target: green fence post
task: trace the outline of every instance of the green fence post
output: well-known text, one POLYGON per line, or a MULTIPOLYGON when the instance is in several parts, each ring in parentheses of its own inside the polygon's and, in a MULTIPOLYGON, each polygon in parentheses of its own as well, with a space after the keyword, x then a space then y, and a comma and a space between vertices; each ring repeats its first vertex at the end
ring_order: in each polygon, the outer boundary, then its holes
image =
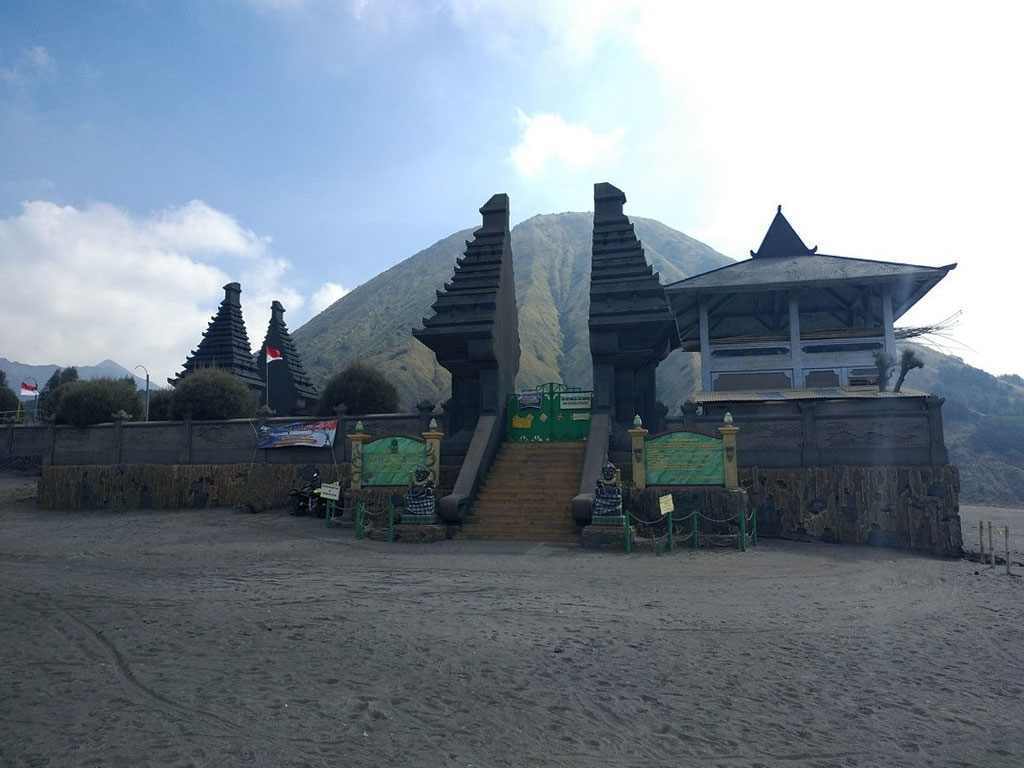
POLYGON ((667 515, 667 522, 668 526, 667 533, 667 545, 670 552, 673 550, 673 511, 669 511, 667 515))
POLYGON ((355 515, 355 537, 360 540, 364 538, 365 534, 364 525, 365 508, 362 499, 356 500, 355 515))
POLYGON ((629 514, 623 514, 624 526, 624 550, 626 554, 631 553, 631 547, 632 543, 631 538, 631 532, 629 524, 629 514))
POLYGON ((756 546, 758 542, 758 534, 757 511, 755 507, 751 512, 752 530, 752 544, 756 546))
POLYGON ((333 523, 335 511, 335 502, 331 500, 328 500, 325 512, 325 527, 333 527, 333 523))
POLYGON ((394 541, 394 505, 389 498, 388 505, 388 529, 387 540, 389 543, 394 541))
POLYGON ((691 530, 690 545, 691 549, 695 549, 699 547, 699 512, 694 508, 691 512, 691 530))
POLYGON ((738 514, 739 533, 738 538, 738 548, 741 552, 746 550, 746 513, 741 509, 738 514))

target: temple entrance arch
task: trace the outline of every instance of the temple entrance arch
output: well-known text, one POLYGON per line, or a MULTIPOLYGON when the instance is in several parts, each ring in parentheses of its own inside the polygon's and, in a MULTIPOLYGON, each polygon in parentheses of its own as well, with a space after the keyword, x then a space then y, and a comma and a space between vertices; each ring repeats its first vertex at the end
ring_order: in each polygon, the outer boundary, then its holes
POLYGON ((547 383, 530 390, 509 396, 507 408, 506 439, 512 442, 584 442, 589 434, 593 392, 559 383, 547 383))

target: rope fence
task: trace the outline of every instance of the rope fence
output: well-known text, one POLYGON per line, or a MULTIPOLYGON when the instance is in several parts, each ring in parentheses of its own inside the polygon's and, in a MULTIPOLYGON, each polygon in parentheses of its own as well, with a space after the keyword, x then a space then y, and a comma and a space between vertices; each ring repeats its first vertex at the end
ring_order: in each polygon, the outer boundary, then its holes
POLYGON ((697 509, 682 513, 675 510, 663 513, 655 520, 643 520, 631 512, 624 512, 622 518, 625 553, 631 553, 635 544, 640 540, 651 543, 656 554, 672 550, 678 545, 684 544, 693 549, 714 546, 730 546, 742 551, 757 544, 757 513, 752 509, 746 513, 724 518, 709 516, 697 509), (718 526, 727 526, 735 522, 735 532, 723 533, 714 532, 718 526), (640 537, 634 534, 634 525, 651 534, 640 537))

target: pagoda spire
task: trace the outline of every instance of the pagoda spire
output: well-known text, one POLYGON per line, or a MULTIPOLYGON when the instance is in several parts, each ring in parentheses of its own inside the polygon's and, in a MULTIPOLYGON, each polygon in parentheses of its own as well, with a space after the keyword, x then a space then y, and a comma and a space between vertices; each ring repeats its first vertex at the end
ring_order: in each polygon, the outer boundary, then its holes
POLYGON ((776 214, 771 223, 757 252, 750 251, 752 258, 773 258, 812 255, 816 252, 817 246, 809 249, 792 227, 782 212, 782 206, 778 205, 776 214))
POLYGON ((262 391, 264 385, 253 360, 243 318, 240 300, 241 286, 235 281, 223 286, 225 294, 216 314, 211 320, 198 346, 187 358, 183 365, 183 371, 176 379, 168 380, 172 385, 198 370, 213 368, 224 370, 240 379, 253 390, 262 391))
POLYGON ((452 373, 451 433, 473 428, 481 414, 502 413, 507 395, 512 394, 519 365, 520 351, 509 218, 509 199, 507 194, 495 194, 480 208, 482 226, 473 232, 474 239, 466 244, 464 256, 457 259, 452 278, 437 295, 433 308, 434 316, 423 319, 423 328, 413 330, 413 336, 433 351, 439 363, 452 373))
POLYGON ((271 305, 271 316, 265 338, 256 358, 257 371, 264 382, 269 382, 269 391, 265 390, 261 395, 261 404, 268 405, 278 415, 302 415, 310 412, 318 399, 318 392, 305 370, 296 347, 284 321, 285 307, 275 299, 271 305), (267 347, 275 348, 281 355, 281 360, 270 364, 268 380, 267 373, 267 347))
POLYGON ((659 276, 647 262, 642 244, 636 236, 633 224, 623 211, 626 195, 610 183, 599 183, 594 185, 594 210, 589 319, 590 345, 594 375, 594 412, 610 412, 620 424, 630 424, 637 414, 646 423, 652 423, 656 410, 655 373, 658 363, 679 345, 678 333, 659 276))

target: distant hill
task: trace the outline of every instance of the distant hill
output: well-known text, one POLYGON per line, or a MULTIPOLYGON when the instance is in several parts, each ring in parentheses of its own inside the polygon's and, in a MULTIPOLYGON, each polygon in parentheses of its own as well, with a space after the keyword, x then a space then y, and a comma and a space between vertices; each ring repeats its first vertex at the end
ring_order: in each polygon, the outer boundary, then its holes
MULTIPOLYGON (((43 365, 36 365, 26 364, 0 357, 0 370, 6 371, 8 386, 18 393, 21 382, 30 380, 30 377, 36 381, 41 391, 55 370, 70 366, 53 364, 43 365)), ((122 378, 126 376, 132 376, 139 388, 144 389, 146 382, 113 360, 107 359, 94 365, 76 366, 81 379, 110 378, 122 378)), ((156 388, 155 382, 151 381, 151 390, 156 388)))
MULTIPOLYGON (((448 236, 361 285, 295 331, 293 335, 311 375, 320 383, 350 362, 360 360, 384 371, 397 387, 405 408, 424 398, 440 403, 450 396, 450 375, 436 364, 433 354, 410 334, 430 312, 436 293, 450 277, 472 228, 448 236)), ((553 380, 588 387, 592 379, 587 328, 592 224, 591 213, 566 213, 536 216, 514 227, 512 237, 522 352, 518 384, 521 389, 553 380)), ((911 373, 906 386, 943 395, 946 437, 952 461, 961 467, 963 500, 1018 505, 1024 503, 1024 381, 1018 377, 996 377, 965 364, 961 359, 920 347, 926 368, 911 373)), ((730 263, 730 259, 706 245, 653 220, 631 216, 648 259, 665 284, 730 263)), ((658 367, 658 396, 674 414, 699 381, 698 357, 678 350, 658 367)))
MULTIPOLYGON (((433 353, 413 338, 410 331, 430 315, 436 292, 451 277, 456 258, 462 254, 473 229, 457 232, 398 264, 359 287, 292 333, 311 375, 319 382, 351 361, 360 360, 385 371, 398 388, 403 405, 410 406, 423 397, 439 403, 450 396, 450 376, 436 363, 433 353)), ((593 221, 590 212, 538 215, 513 227, 512 242, 522 353, 517 385, 523 388, 554 381, 590 387, 592 377, 587 326, 589 303, 590 253, 593 221)), ((653 220, 631 216, 650 262, 665 284, 730 263, 730 259, 706 245, 653 220)), ((676 350, 658 369, 659 396, 673 408, 683 401, 695 382, 694 355, 676 350)))

